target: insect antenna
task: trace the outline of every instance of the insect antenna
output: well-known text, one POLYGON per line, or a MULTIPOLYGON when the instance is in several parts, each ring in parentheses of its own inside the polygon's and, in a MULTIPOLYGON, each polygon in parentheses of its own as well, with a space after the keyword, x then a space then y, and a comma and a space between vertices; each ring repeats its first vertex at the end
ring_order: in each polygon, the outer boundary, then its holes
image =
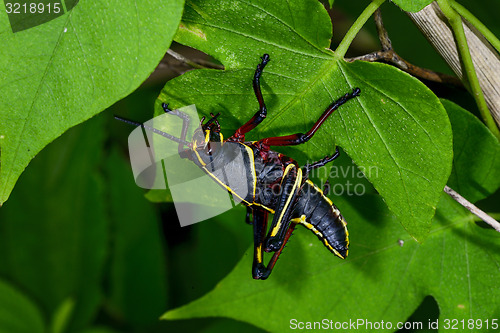
POLYGON ((144 128, 162 136, 173 141, 187 145, 189 145, 189 142, 182 140, 167 133, 142 123, 137 122, 122 118, 118 116, 114 116, 114 118, 121 121, 135 126, 144 128))
POLYGON ((217 118, 220 114, 219 112, 215 117, 212 112, 211 114, 210 112, 210 115, 214 121, 217 127, 217 131, 220 132, 220 123, 219 123, 217 118))
POLYGON ((220 113, 214 116, 211 112, 210 114, 211 118, 204 124, 203 124, 206 118, 205 116, 202 117, 200 121, 200 126, 201 126, 203 130, 205 130, 210 127, 210 126, 214 121, 217 126, 217 129, 220 130, 220 125, 217 119, 220 115, 220 113))
POLYGON ((217 120, 217 117, 221 116, 219 112, 217 115, 214 116, 212 113, 210 114, 212 118, 208 120, 206 124, 205 125, 205 126, 209 126, 211 123, 215 121, 218 126, 220 126, 217 120))

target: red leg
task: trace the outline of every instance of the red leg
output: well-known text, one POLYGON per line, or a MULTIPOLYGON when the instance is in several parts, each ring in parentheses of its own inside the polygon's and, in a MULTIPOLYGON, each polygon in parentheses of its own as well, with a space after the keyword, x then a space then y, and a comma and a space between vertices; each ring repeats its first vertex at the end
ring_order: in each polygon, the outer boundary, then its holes
POLYGON ((245 138, 245 134, 254 128, 259 124, 265 119, 267 115, 267 111, 260 87, 260 77, 264 68, 270 59, 268 54, 264 54, 261 58, 261 63, 257 67, 254 76, 253 82, 253 86, 254 92, 259 104, 259 109, 251 119, 245 124, 238 129, 228 140, 234 142, 243 142, 245 138))
POLYGON ((258 141, 258 144, 265 146, 281 146, 298 145, 306 142, 311 139, 316 132, 331 114, 342 105, 350 99, 354 98, 360 94, 360 88, 356 88, 350 93, 348 93, 330 105, 310 130, 306 134, 300 133, 295 134, 286 136, 266 138, 258 141))

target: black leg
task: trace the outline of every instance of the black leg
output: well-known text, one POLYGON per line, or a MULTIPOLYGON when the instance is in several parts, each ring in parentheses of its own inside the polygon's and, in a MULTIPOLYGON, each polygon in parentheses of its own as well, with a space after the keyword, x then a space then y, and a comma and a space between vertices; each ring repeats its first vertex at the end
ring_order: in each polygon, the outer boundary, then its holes
POLYGON ((352 92, 346 94, 333 103, 326 109, 322 115, 313 126, 306 134, 300 133, 285 136, 277 137, 272 137, 259 140, 257 144, 259 144, 265 147, 274 146, 285 146, 296 145, 304 143, 311 139, 316 132, 331 114, 342 105, 346 103, 349 100, 357 96, 361 93, 359 88, 355 88, 352 92))
POLYGON ((157 129, 144 124, 126 119, 118 116, 114 116, 114 118, 121 121, 135 126, 144 128, 164 137, 175 142, 178 142, 180 146, 183 145, 189 145, 189 142, 185 141, 184 139, 180 139, 157 129))
POLYGON ((336 147, 336 149, 335 153, 331 156, 327 156, 324 158, 318 161, 311 164, 306 164, 304 167, 305 170, 304 170, 307 175, 312 169, 324 166, 328 163, 336 159, 340 154, 338 147, 336 147))
POLYGON ((273 252, 278 250, 282 245, 284 241, 286 233, 290 226, 291 221, 290 218, 297 194, 298 194, 302 183, 302 170, 293 164, 289 164, 285 170, 281 183, 280 189, 279 200, 276 206, 272 224, 266 237, 264 250, 267 252, 273 252))
POLYGON ((251 214, 253 214, 253 212, 252 208, 248 207, 247 208, 247 209, 245 221, 246 223, 251 225, 252 224, 253 224, 252 220, 250 218, 251 214))
MULTIPOLYGON (((181 133, 181 140, 185 141, 186 139, 187 131, 189 126, 190 120, 189 116, 185 113, 177 110, 172 110, 168 108, 168 104, 164 103, 162 103, 162 107, 165 112, 173 115, 177 116, 183 120, 183 123, 181 133)), ((185 155, 184 150, 184 144, 180 143, 178 149, 180 155, 181 153, 181 156, 185 155)))
POLYGON ((168 104, 166 103, 162 103, 162 107, 165 113, 173 112, 172 111, 172 110, 168 108, 168 104))
POLYGON ((323 193, 325 196, 329 194, 330 190, 330 184, 328 179, 327 179, 323 187, 323 193))
POLYGON ((293 232, 296 225, 296 223, 292 223, 286 233, 283 242, 281 246, 273 255, 267 266, 262 270, 260 272, 260 276, 261 277, 257 278, 254 275, 254 278, 263 280, 267 279, 271 273, 278 259, 286 245, 289 239, 293 232))
POLYGON ((253 218, 254 244, 254 255, 252 269, 252 274, 254 279, 263 279, 267 278, 269 274, 263 262, 263 258, 264 254, 263 249, 263 243, 267 227, 268 212, 262 209, 257 208, 254 209, 252 214, 253 218))
POLYGON ((267 227, 267 222, 268 212, 262 209, 257 208, 253 210, 254 249, 254 256, 252 270, 252 275, 254 279, 264 280, 268 278, 272 271, 278 259, 294 230, 296 223, 292 223, 286 232, 282 243, 279 249, 274 253, 267 266, 264 265, 263 260, 264 253, 263 248, 263 242, 267 227))

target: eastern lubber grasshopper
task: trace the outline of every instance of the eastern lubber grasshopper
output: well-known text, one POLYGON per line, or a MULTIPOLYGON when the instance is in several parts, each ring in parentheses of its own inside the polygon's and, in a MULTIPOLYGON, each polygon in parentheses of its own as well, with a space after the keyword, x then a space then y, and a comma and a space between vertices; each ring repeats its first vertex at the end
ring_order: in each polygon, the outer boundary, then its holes
MULTIPOLYGON (((267 111, 260 86, 260 79, 263 69, 270 60, 269 55, 264 54, 255 72, 253 80, 253 88, 260 108, 251 119, 225 141, 222 136, 217 118, 221 114, 213 115, 205 122, 205 116, 201 120, 199 129, 194 133, 191 142, 186 141, 186 132, 189 122, 189 117, 178 110, 171 111, 166 103, 162 105, 165 112, 169 112, 183 119, 183 129, 179 138, 153 128, 147 128, 179 144, 178 149, 179 155, 192 161, 230 193, 239 197, 247 207, 247 222, 253 224, 254 244, 254 256, 252 274, 254 279, 266 279, 270 274, 279 256, 297 224, 301 224, 315 233, 330 251, 341 258, 347 257, 349 243, 346 222, 335 205, 308 177, 310 171, 334 160, 339 154, 338 147, 332 156, 327 156, 321 160, 300 168, 296 161, 269 148, 273 146, 285 146, 298 145, 308 141, 335 110, 350 99, 359 95, 360 89, 356 88, 331 104, 308 132, 278 137, 271 137, 251 142, 245 141, 245 134, 261 123, 266 117, 267 111), (231 157, 236 149, 243 155, 243 163, 231 169, 239 173, 235 176, 246 180, 246 193, 240 193, 237 189, 231 188, 228 181, 211 171, 226 167, 232 163, 231 157), (274 252, 267 266, 263 262, 263 252, 274 252), (267 229, 269 212, 274 215, 269 231, 267 229)), ((145 125, 131 122, 139 127, 145 125)))

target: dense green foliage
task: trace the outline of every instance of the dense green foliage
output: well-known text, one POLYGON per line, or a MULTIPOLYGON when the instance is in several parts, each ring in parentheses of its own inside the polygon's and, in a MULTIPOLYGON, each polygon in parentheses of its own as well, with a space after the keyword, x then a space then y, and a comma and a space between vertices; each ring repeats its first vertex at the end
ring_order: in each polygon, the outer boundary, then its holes
POLYGON ((71 127, 88 119, 132 92, 150 75, 170 45, 182 12, 183 1, 150 1, 138 7, 134 1, 118 1, 105 2, 81 1, 73 10, 47 23, 13 34, 8 19, 4 14, 0 23, 0 33, 2 45, 2 56, 0 60, 1 85, 0 114, 0 125, 2 157, 2 167, 0 171, 0 205, 6 201, 19 176, 30 161, 40 150, 71 127))
MULTIPOLYGON (((357 31, 376 41, 374 25, 366 21, 382 0, 371 2, 328 1, 328 5, 352 18, 350 33, 332 38, 332 20, 323 4, 315 0, 277 1, 205 1, 96 2, 80 0, 74 8, 49 21, 14 33, 6 14, 0 20, 0 153, 0 333, 97 333, 187 331, 206 332, 289 331, 290 320, 347 322, 361 318, 373 322, 422 321, 426 330, 428 321, 448 319, 489 321, 500 316, 500 292, 499 287, 500 235, 442 192, 445 183, 495 216, 500 212, 500 144, 492 132, 474 115, 479 113, 473 98, 462 89, 422 81, 388 64, 346 61, 344 57, 357 31), (272 58, 261 79, 269 114, 265 121, 248 135, 248 140, 307 131, 331 101, 359 86, 362 95, 338 109, 308 144, 279 150, 303 164, 332 153, 337 144, 343 155, 313 180, 363 189, 362 195, 335 191, 330 196, 347 220, 351 240, 349 257, 343 261, 330 254, 309 230, 298 228, 268 281, 251 280, 252 228, 244 223, 245 209, 240 206, 205 222, 180 229, 168 191, 144 191, 135 185, 127 158, 126 139, 131 129, 111 119, 113 113, 142 121, 162 112, 160 104, 167 101, 173 109, 194 103, 204 115, 217 111, 226 138, 258 109, 250 81, 260 56, 267 52, 272 58), (200 50, 222 64, 226 70, 195 69, 166 82, 146 84, 130 95, 153 71, 173 41, 200 50)), ((401 11, 418 11, 431 1, 395 0, 382 6, 386 26, 398 52, 410 62, 439 71, 450 72, 401 11)), ((479 4, 464 2, 498 36, 500 25, 490 16, 497 4, 479 4)), ((486 331, 485 327, 473 326, 463 331, 486 331)))

